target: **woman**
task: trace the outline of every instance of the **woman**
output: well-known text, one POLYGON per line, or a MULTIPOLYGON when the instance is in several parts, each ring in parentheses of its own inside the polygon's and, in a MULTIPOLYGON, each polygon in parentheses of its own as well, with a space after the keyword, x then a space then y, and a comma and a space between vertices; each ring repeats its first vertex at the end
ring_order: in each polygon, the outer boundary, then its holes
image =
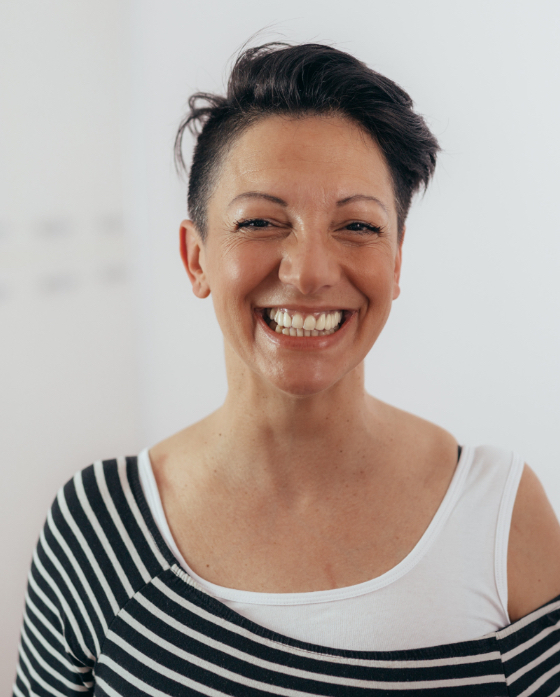
POLYGON ((229 392, 222 408, 137 457, 96 464, 79 473, 59 492, 34 555, 14 694, 177 695, 438 694, 476 695, 559 694, 560 550, 560 527, 535 475, 512 453, 489 447, 459 447, 454 437, 439 427, 369 396, 364 390, 364 359, 379 335, 398 296, 405 222, 413 194, 432 177, 438 145, 408 96, 398 86, 345 53, 326 46, 269 44, 243 53, 233 68, 226 98, 196 94, 175 142, 179 161, 182 136, 187 126, 201 125, 190 173, 188 205, 191 219, 181 223, 181 255, 196 297, 211 297, 224 336, 229 392))

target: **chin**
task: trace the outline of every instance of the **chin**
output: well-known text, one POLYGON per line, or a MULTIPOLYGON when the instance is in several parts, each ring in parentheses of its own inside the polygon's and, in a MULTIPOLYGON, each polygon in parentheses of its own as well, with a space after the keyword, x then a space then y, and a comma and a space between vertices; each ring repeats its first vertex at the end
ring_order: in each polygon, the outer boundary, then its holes
POLYGON ((335 384, 338 380, 334 380, 325 378, 321 379, 317 378, 311 379, 295 380, 277 379, 272 381, 275 387, 285 393, 297 397, 310 397, 321 393, 327 390, 335 384))
POLYGON ((287 395, 304 398, 309 397, 323 393, 338 385, 342 386, 348 379, 353 382, 352 376, 357 368, 363 364, 361 360, 355 363, 345 360, 320 361, 311 359, 285 362, 279 361, 275 364, 268 362, 261 366, 260 374, 262 379, 270 385, 287 395))

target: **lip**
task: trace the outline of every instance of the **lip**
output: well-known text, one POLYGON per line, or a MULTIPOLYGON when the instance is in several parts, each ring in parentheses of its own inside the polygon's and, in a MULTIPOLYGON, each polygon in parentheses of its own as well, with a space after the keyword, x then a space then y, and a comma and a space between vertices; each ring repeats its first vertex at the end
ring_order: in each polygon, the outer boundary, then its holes
MULTIPOLYGON (((316 350, 328 348, 342 340, 347 331, 349 326, 354 322, 357 315, 357 311, 345 311, 348 315, 339 329, 332 334, 326 336, 294 337, 278 333, 272 330, 265 321, 263 316, 264 312, 264 308, 254 309, 258 325, 264 332, 267 338, 277 345, 287 349, 310 350, 316 350)), ((309 307, 305 312, 311 313, 309 307)), ((320 310, 317 312, 324 312, 327 310, 320 310)), ((289 306, 284 309, 293 309, 289 306)), ((302 311, 299 309, 294 309, 294 311, 302 311)))

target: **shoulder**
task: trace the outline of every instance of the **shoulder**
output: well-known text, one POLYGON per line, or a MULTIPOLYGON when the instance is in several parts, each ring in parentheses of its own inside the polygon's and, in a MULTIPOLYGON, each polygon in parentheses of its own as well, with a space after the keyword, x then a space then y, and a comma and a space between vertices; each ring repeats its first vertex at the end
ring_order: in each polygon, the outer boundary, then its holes
POLYGON ((73 584, 79 594, 95 596, 99 584, 104 588, 113 608, 120 607, 140 588, 169 565, 154 539, 153 532, 154 524, 149 515, 141 490, 138 474, 136 457, 124 457, 116 459, 96 462, 75 474, 60 490, 49 512, 42 539, 52 550, 52 557, 56 556, 62 566, 72 570, 73 584))
POLYGON ((377 420, 382 423, 389 434, 398 433, 401 437, 417 443, 426 444, 431 447, 448 447, 450 444, 457 448, 457 441, 451 433, 442 427, 413 413, 401 409, 370 396, 371 404, 377 420))
POLYGON ((138 493, 136 458, 121 458, 95 463, 76 473, 59 491, 49 511, 35 550, 29 575, 20 654, 28 676, 40 682, 36 693, 54 692, 54 686, 64 684, 90 695, 94 668, 113 620, 128 601, 160 572, 168 569, 169 565, 148 531, 149 524, 142 511, 142 500, 138 493))
POLYGON ((512 514, 508 550, 508 610, 511 620, 515 621, 540 607, 560 594, 560 525, 541 483, 529 465, 524 466, 512 514))
POLYGON ((98 461, 77 472, 59 491, 52 508, 53 514, 60 514, 66 511, 66 515, 76 516, 75 523, 81 528, 87 526, 87 521, 92 524, 98 519, 103 518, 106 511, 113 519, 121 513, 118 502, 123 499, 130 499, 133 488, 132 470, 136 467, 136 457, 130 457, 98 461))
POLYGON ((404 457, 409 462, 419 462, 423 460, 427 463, 431 463, 435 472, 442 469, 454 471, 457 463, 458 443, 456 439, 449 431, 434 423, 416 415, 376 400, 381 413, 387 424, 386 430, 389 440, 394 443, 399 452, 399 457, 404 457))

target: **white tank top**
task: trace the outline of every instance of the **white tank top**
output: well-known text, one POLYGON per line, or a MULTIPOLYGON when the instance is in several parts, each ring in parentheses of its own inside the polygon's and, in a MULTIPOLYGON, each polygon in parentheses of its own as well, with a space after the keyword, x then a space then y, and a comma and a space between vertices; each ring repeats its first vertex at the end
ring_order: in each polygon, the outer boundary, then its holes
POLYGON ((404 560, 384 574, 364 583, 332 590, 298 593, 258 593, 222 587, 205 580, 191 570, 176 546, 165 517, 147 449, 143 450, 138 458, 140 481, 152 514, 164 539, 180 565, 210 594, 241 615, 262 626, 286 636, 317 645, 341 649, 368 651, 387 651, 411 649, 475 639, 508 625, 507 552, 512 511, 524 463, 516 454, 489 446, 464 446, 455 473, 440 507, 420 540, 404 560))

